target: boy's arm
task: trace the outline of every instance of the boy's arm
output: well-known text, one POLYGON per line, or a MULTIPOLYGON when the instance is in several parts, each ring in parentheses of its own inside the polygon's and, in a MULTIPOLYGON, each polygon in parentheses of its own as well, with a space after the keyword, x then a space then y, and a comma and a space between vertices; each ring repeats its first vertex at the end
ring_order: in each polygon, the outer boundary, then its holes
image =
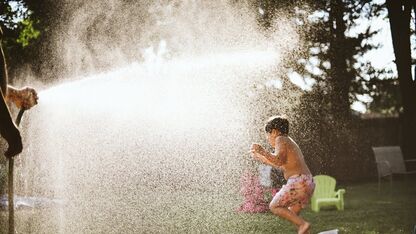
POLYGON ((263 163, 269 165, 273 167, 280 167, 274 163, 266 158, 263 154, 258 153, 254 153, 254 157, 263 163))
POLYGON ((286 149, 286 145, 284 140, 282 137, 278 137, 276 138, 275 151, 275 155, 265 150, 262 153, 262 154, 267 162, 268 161, 274 165, 275 167, 279 167, 285 164, 286 162, 286 156, 287 154, 286 149))
POLYGON ((283 165, 284 163, 281 156, 283 154, 278 154, 274 155, 271 153, 266 151, 260 156, 264 159, 262 161, 265 163, 275 167, 279 167, 283 165))

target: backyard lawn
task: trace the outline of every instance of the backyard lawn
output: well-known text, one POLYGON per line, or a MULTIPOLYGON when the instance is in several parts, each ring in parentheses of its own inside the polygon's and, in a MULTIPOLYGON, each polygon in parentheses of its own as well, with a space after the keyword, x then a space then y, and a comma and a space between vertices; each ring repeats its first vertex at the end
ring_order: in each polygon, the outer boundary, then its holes
MULTIPOLYGON (((203 192, 189 193, 183 191, 177 194, 158 193, 161 202, 157 203, 160 207, 149 208, 149 213, 143 213, 134 217, 123 216, 118 213, 107 214, 114 218, 114 223, 108 227, 98 221, 87 224, 90 226, 73 230, 71 226, 62 229, 54 213, 47 210, 21 210, 17 212, 17 224, 19 233, 107 233, 231 233, 296 233, 296 229, 288 222, 279 219, 270 213, 259 213, 255 214, 237 213, 236 209, 242 201, 242 197, 228 196, 225 200, 223 194, 215 194, 203 192), (175 201, 168 199, 181 196, 187 198, 175 201)), ((338 186, 346 189, 344 211, 328 210, 322 210, 318 213, 311 211, 309 207, 301 214, 312 223, 312 233, 316 234, 324 230, 338 229, 340 233, 393 233, 391 234, 402 233, 410 234, 416 224, 416 185, 414 177, 406 180, 395 180, 391 189, 388 182, 383 183, 381 191, 379 194, 377 183, 364 183, 338 186)), ((3 211, 0 214, 0 233, 5 233, 7 225, 7 212, 3 211)))
MULTIPOLYGON (((383 183, 379 194, 377 183, 367 183, 339 186, 346 189, 345 200, 345 211, 326 210, 316 213, 307 208, 302 215, 308 220, 310 220, 313 226, 312 233, 316 233, 327 230, 338 229, 340 233, 411 233, 416 223, 416 185, 415 178, 407 178, 407 180, 394 181, 392 189, 388 182, 383 183)), ((270 213, 264 214, 249 214, 243 215, 231 221, 236 222, 235 226, 228 228, 227 231, 237 233, 295 233, 295 229, 287 222, 277 219, 270 213), (245 219, 243 224, 237 219, 245 219)))

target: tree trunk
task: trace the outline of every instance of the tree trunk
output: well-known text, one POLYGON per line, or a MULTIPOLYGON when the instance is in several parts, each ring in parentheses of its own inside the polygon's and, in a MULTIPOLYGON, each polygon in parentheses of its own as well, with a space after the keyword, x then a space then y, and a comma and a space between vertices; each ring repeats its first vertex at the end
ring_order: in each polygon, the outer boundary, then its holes
POLYGON ((343 0, 331 0, 330 5, 329 18, 331 34, 328 56, 331 66, 328 77, 330 104, 329 112, 330 120, 329 124, 325 127, 327 133, 325 138, 328 144, 329 152, 328 158, 330 169, 330 174, 340 178, 347 178, 348 172, 347 167, 344 167, 355 154, 353 152, 353 145, 354 137, 351 133, 351 114, 349 98, 349 92, 352 78, 348 71, 348 67, 347 60, 349 59, 347 51, 349 46, 345 35, 346 27, 346 23, 344 19, 345 7, 343 0))
POLYGON ((329 78, 331 101, 331 111, 335 119, 341 121, 347 121, 349 118, 351 113, 350 109, 349 94, 349 90, 351 83, 351 78, 348 73, 347 68, 347 59, 346 46, 347 46, 345 34, 346 28, 346 23, 343 18, 345 9, 344 4, 342 0, 332 0, 331 3, 330 18, 330 22, 334 22, 331 27, 332 37, 330 40, 329 57, 331 65, 331 69, 329 78))
POLYGON ((411 11, 415 4, 410 1, 404 0, 387 0, 386 2, 387 6, 395 57, 395 61, 397 68, 403 107, 403 126, 402 124, 403 134, 402 144, 404 155, 408 157, 416 152, 415 145, 413 142, 415 138, 416 124, 416 81, 412 79, 411 68, 411 54, 410 31, 411 11))

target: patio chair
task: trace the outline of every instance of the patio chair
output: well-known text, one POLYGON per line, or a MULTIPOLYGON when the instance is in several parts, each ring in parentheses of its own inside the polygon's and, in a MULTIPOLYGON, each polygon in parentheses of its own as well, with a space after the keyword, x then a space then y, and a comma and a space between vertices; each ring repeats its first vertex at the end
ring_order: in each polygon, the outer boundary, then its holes
POLYGON ((404 160, 400 146, 384 146, 382 147, 371 147, 374 153, 375 159, 377 166, 379 190, 380 188, 380 183, 382 178, 388 176, 390 180, 390 184, 392 184, 393 174, 402 174, 400 175, 416 174, 416 170, 412 171, 407 171, 406 168, 405 163, 412 163, 410 162, 416 163, 416 159, 404 160))
POLYGON ((311 209, 316 212, 319 212, 321 207, 335 206, 339 210, 344 210, 344 197, 345 189, 340 189, 335 191, 336 184, 336 180, 332 177, 325 175, 318 175, 313 177, 316 185, 315 190, 311 199, 311 209))

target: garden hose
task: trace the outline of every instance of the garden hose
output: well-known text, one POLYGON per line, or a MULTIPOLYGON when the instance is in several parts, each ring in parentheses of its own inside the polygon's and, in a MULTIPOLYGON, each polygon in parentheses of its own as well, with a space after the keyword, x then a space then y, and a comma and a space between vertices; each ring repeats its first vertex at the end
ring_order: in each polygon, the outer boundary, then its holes
MULTIPOLYGON (((9 218, 9 234, 14 234, 14 157, 10 157, 8 161, 9 161, 8 166, 9 167, 8 174, 8 198, 9 218)), ((19 112, 16 119, 16 125, 19 126, 24 113, 25 109, 21 108, 19 112)))

